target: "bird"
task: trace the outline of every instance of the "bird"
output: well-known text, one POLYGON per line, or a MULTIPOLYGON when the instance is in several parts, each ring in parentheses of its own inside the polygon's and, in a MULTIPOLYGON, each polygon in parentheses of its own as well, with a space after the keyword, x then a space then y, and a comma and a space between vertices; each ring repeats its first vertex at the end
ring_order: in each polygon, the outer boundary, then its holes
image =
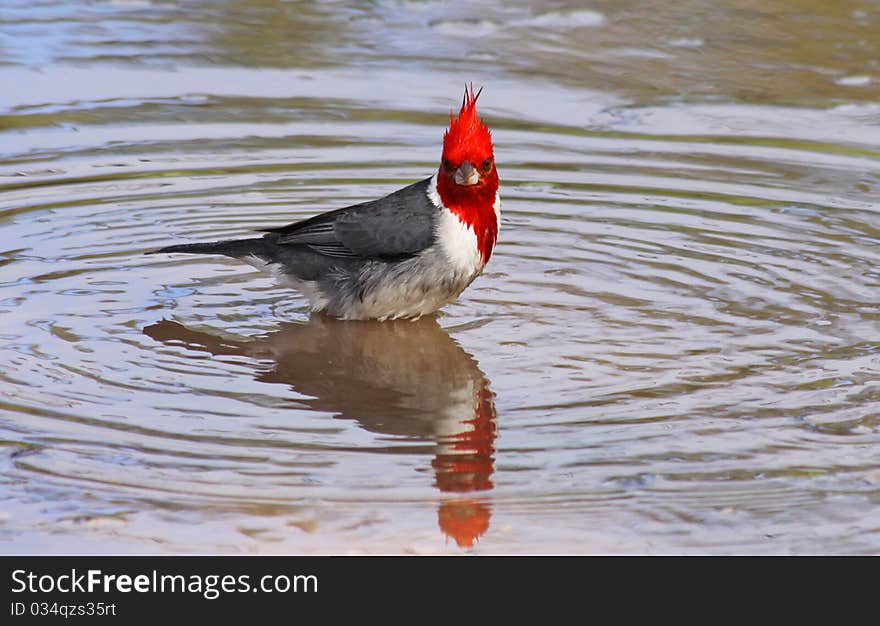
POLYGON ((241 260, 273 276, 279 284, 293 288, 308 298, 310 311, 345 320, 372 320, 415 319, 433 313, 457 298, 479 276, 490 259, 498 237, 501 212, 498 175, 491 132, 479 115, 476 107, 482 88, 475 92, 472 84, 466 87, 459 112, 450 111, 449 125, 444 134, 439 167, 432 175, 380 198, 327 212, 285 226, 261 229, 261 237, 165 246, 150 253, 183 253, 223 255, 241 260))

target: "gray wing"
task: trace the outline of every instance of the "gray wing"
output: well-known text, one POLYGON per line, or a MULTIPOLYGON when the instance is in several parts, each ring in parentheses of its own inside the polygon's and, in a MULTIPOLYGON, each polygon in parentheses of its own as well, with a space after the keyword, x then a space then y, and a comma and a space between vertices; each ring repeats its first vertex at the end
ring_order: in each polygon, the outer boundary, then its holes
POLYGON ((431 178, 408 186, 380 199, 336 210, 279 228, 267 229, 268 237, 277 245, 305 246, 322 255, 330 257, 354 258, 398 259, 412 256, 434 244, 435 226, 439 210, 430 200, 427 193, 431 178))

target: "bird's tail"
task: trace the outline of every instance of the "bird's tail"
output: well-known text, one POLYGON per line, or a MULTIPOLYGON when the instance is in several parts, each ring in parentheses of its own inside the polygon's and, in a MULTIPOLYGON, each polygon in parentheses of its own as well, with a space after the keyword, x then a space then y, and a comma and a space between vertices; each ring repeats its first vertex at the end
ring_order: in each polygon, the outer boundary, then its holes
POLYGON ((259 256, 264 256, 269 245, 264 238, 252 238, 250 239, 232 240, 198 243, 171 245, 157 250, 149 251, 145 254, 174 253, 215 254, 238 258, 254 255, 259 256))

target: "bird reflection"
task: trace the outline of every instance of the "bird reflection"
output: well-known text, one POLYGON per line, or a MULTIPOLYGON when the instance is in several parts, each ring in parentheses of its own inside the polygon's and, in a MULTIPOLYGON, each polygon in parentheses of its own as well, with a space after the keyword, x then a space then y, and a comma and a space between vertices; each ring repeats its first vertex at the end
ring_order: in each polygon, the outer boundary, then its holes
POLYGON ((183 343, 189 348, 217 355, 236 355, 271 361, 272 367, 255 375, 258 381, 284 384, 313 399, 303 401, 316 410, 331 412, 341 419, 354 419, 367 430, 390 435, 432 439, 436 445, 432 465, 438 490, 456 495, 441 501, 438 512, 440 530, 462 547, 469 547, 488 530, 492 510, 487 502, 464 495, 492 489, 496 419, 492 392, 476 361, 446 333, 432 316, 415 321, 360 322, 342 321, 314 315, 307 323, 283 323, 273 333, 244 340, 221 337, 167 320, 145 327, 144 334, 164 343, 183 343))

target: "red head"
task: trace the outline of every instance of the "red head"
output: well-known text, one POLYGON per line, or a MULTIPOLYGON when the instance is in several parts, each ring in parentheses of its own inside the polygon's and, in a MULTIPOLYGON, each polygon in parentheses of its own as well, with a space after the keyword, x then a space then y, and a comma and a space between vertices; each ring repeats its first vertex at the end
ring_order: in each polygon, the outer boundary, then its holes
POLYGON ((450 125, 444 136, 442 159, 437 178, 437 190, 444 205, 458 216, 460 220, 474 229, 484 262, 488 261, 496 240, 498 227, 494 206, 499 185, 498 175, 495 166, 492 141, 490 131, 477 115, 476 102, 482 90, 475 93, 472 84, 465 92, 462 106, 458 116, 450 114, 450 125))

